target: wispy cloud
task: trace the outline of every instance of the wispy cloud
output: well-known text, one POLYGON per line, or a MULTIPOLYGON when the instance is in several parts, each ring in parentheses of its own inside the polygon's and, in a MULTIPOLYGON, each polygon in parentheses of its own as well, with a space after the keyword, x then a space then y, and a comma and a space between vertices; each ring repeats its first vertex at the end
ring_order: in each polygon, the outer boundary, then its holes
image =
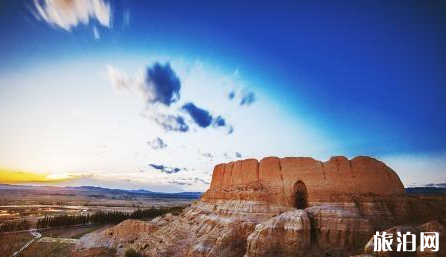
POLYGON ((157 170, 163 173, 170 174, 178 173, 179 172, 187 170, 185 168, 181 168, 175 167, 167 166, 160 164, 149 164, 149 166, 156 170, 157 170))
POLYGON ((160 138, 158 137, 152 140, 147 142, 148 145, 154 150, 158 150, 163 149, 167 147, 167 144, 160 138))
POLYGON ((158 113, 154 113, 150 118, 156 123, 159 125, 166 131, 186 132, 189 131, 189 127, 186 123, 184 117, 177 115, 158 113))
POLYGON ((96 20, 101 25, 108 28, 111 26, 111 9, 110 4, 102 0, 34 0, 34 6, 38 14, 37 18, 42 19, 53 26, 56 26, 68 31, 80 24, 88 25, 92 20, 96 20))
POLYGON ((213 161, 213 155, 211 153, 207 152, 203 153, 201 155, 211 161, 213 161))
POLYGON ((248 106, 253 104, 257 99, 257 97, 255 93, 251 90, 246 88, 241 88, 243 89, 235 89, 230 91, 228 95, 228 99, 231 100, 235 101, 241 106, 248 106))
POLYGON ((238 158, 242 158, 242 154, 240 152, 236 152, 234 153, 223 153, 223 158, 227 160, 231 160, 235 158, 233 157, 238 158))
POLYGON ((190 186, 195 185, 200 183, 203 184, 207 185, 211 184, 207 181, 203 179, 196 177, 192 178, 177 178, 169 180, 168 183, 183 186, 190 186))
POLYGON ((430 187, 445 188, 446 188, 446 183, 430 183, 423 185, 419 185, 421 186, 430 187))
POLYGON ((246 105, 250 105, 256 101, 256 97, 253 91, 244 91, 241 96, 240 103, 241 106, 246 105))
POLYGON ((213 127, 223 129, 226 133, 227 134, 232 134, 234 130, 233 126, 229 124, 228 125, 226 121, 222 116, 218 116, 214 119, 213 123, 213 127))

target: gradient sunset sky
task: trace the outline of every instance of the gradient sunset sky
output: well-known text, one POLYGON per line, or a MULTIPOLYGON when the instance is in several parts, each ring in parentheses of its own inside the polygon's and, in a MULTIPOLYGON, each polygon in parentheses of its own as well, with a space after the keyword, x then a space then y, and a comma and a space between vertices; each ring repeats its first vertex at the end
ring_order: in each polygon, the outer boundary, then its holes
POLYGON ((379 0, 345 1, 246 1, 126 0, 118 1, 96 0, 6 0, 0 2, 0 183, 52 184, 57 185, 85 185, 173 192, 182 191, 204 191, 209 186, 213 165, 239 159, 271 156, 310 156, 323 161, 334 155, 369 155, 384 161, 399 174, 405 186, 446 182, 446 1, 379 0))

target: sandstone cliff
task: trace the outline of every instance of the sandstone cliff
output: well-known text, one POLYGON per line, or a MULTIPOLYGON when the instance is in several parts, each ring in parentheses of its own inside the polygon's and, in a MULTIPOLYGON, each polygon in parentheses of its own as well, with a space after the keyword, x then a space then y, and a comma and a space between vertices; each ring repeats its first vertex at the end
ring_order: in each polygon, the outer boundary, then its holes
POLYGON ((294 207, 295 184, 300 181, 304 184, 307 190, 309 202, 338 201, 343 201, 345 196, 357 194, 393 195, 404 193, 404 187, 396 173, 382 162, 369 157, 357 157, 350 160, 344 157, 333 157, 327 162, 318 161, 312 158, 302 157, 290 157, 286 158, 266 157, 259 162, 254 159, 243 160, 215 166, 210 189, 202 197, 202 201, 227 200, 243 200, 266 201, 271 204, 294 207))
POLYGON ((136 221, 126 221, 111 229, 86 235, 76 244, 78 250, 100 247, 116 248, 118 255, 122 255, 125 249, 132 247, 145 256, 156 257, 222 257, 333 256, 349 256, 353 254, 360 254, 375 231, 387 229, 398 224, 421 224, 433 219, 441 220, 446 218, 446 203, 429 202, 405 195, 403 186, 396 173, 380 161, 366 157, 359 157, 349 160, 344 157, 335 157, 326 162, 322 162, 309 158, 282 158, 268 157, 259 162, 252 159, 217 165, 214 170, 211 186, 202 199, 183 211, 178 217, 164 216, 148 222, 136 221))

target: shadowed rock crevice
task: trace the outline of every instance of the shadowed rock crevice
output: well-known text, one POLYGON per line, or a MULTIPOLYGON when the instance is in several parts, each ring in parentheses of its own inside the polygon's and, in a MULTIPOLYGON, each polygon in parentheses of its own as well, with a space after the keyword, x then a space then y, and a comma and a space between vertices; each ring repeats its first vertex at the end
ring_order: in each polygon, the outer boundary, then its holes
POLYGON ((308 196, 307 189, 304 183, 300 180, 296 182, 294 186, 294 207, 298 209, 304 209, 308 207, 308 196))

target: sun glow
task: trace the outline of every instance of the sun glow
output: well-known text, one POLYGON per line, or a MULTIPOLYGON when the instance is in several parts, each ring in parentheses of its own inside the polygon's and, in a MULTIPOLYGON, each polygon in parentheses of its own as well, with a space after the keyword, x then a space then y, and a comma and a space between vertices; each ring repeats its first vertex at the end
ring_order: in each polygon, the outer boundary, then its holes
POLYGON ((56 174, 36 173, 24 171, 20 171, 7 169, 0 169, 0 183, 22 183, 45 182, 55 182, 67 180, 73 177, 66 174, 56 174))

